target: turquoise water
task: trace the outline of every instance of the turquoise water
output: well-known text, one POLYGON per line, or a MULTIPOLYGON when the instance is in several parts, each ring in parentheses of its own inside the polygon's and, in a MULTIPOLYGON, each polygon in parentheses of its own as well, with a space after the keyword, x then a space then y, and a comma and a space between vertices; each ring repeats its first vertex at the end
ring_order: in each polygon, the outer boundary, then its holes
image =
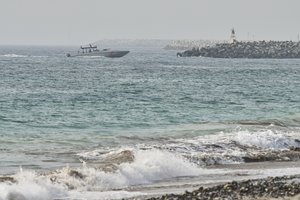
MULTIPOLYGON (((25 199, 107 199, 122 198, 140 195, 141 186, 159 188, 177 184, 177 188, 184 187, 186 183, 197 180, 202 182, 223 180, 230 171, 235 180, 236 169, 229 168, 224 171, 209 170, 208 166, 248 162, 265 156, 266 160, 300 160, 292 149, 300 147, 300 60, 251 59, 177 58, 175 51, 166 51, 158 46, 132 46, 128 55, 119 59, 113 59, 100 57, 82 58, 66 58, 66 53, 73 51, 75 47, 9 46, 1 46, 0 54, 0 175, 10 175, 18 182, 14 183, 0 182, 0 199, 9 199, 16 195, 25 199)), ((253 177, 267 176, 275 170, 253 172, 243 172, 253 177)), ((295 174, 298 168, 277 170, 276 174, 295 174)))
MULTIPOLYGON (((237 173, 248 174, 253 177, 268 176, 275 171, 237 172, 229 167, 224 171, 211 170, 208 166, 249 162, 261 157, 274 161, 290 160, 299 161, 298 153, 292 150, 300 147, 300 60, 251 59, 177 58, 175 51, 166 51, 158 46, 133 46, 125 57, 117 59, 99 57, 83 58, 66 58, 66 53, 73 51, 75 47, 9 46, 1 46, 0 54, 0 176, 13 176, 17 183, 0 182, 0 199, 11 199, 10 195, 18 195, 24 199, 107 199, 122 198, 140 195, 141 186, 159 188, 177 184, 177 189, 196 180, 204 182, 229 179, 226 174, 231 173, 235 180, 237 173)), ((276 170, 277 175, 299 173, 299 168, 276 170)))
MULTIPOLYGON (((127 136, 152 137, 184 135, 186 137, 208 133, 202 130, 182 130, 180 126, 209 122, 217 122, 247 120, 277 120, 281 121, 294 120, 300 120, 300 60, 275 60, 188 58, 175 58, 175 51, 166 51, 159 48, 138 48, 132 49, 130 54, 120 59, 96 58, 68 58, 64 55, 72 48, 64 47, 1 47, 0 52, 0 122, 1 148, 4 153, 9 155, 14 153, 41 154, 67 154, 99 146, 114 146, 122 144, 122 140, 113 136, 127 136)), ((15 165, 2 159, 2 164, 15 165)), ((31 159, 41 160, 37 156, 31 159)), ((23 163, 18 161, 18 165, 23 163)))

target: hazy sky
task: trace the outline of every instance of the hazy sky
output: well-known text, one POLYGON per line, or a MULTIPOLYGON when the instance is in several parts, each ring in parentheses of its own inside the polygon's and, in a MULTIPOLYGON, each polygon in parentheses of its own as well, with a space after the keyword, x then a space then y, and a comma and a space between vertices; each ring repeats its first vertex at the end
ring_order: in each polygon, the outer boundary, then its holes
POLYGON ((52 45, 83 44, 103 39, 224 39, 228 38, 232 27, 236 28, 237 39, 278 40, 297 40, 297 36, 300 31, 300 0, 0 0, 0 44, 48 44, 52 45))

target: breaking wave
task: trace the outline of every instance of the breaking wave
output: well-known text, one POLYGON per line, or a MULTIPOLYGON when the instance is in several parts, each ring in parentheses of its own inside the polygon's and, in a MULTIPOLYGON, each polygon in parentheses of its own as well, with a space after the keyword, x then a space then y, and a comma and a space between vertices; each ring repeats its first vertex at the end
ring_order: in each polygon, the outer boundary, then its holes
MULTIPOLYGON (((0 183, 0 200, 50 200, 57 199, 55 200, 70 199, 87 199, 91 200, 106 199, 112 199, 129 198, 134 196, 143 195, 143 193, 139 192, 115 191, 90 191, 81 189, 79 190, 70 189, 70 187, 64 183, 54 182, 47 176, 39 175, 33 172, 27 172, 20 172, 14 176, 15 183, 7 182, 0 183)), ((70 183, 76 182, 76 178, 65 173, 65 177, 68 181, 70 183)), ((69 170, 65 170, 66 172, 69 170)))
POLYGON ((288 149, 291 147, 299 147, 300 143, 295 137, 296 135, 295 133, 285 134, 281 132, 278 132, 270 130, 260 130, 256 132, 245 131, 241 131, 236 134, 236 136, 234 136, 233 141, 235 141, 240 144, 244 146, 251 146, 260 148, 265 149, 272 149, 279 150, 288 149))
POLYGON ((62 185, 56 184, 52 184, 50 180, 45 177, 39 176, 33 172, 21 172, 13 176, 13 182, 4 182, 0 183, 0 200, 9 200, 13 199, 20 200, 48 200, 67 196, 66 189, 62 185))
POLYGON ((238 130, 228 133, 221 132, 217 134, 211 135, 201 136, 189 139, 179 139, 172 143, 164 145, 162 148, 180 152, 188 158, 199 165, 207 165, 226 164, 247 162, 293 160, 300 160, 300 149, 299 131, 294 132, 268 129, 254 130, 238 130))
POLYGON ((179 155, 174 154, 169 152, 156 149, 146 150, 134 150, 123 149, 103 155, 95 155, 95 152, 80 154, 82 159, 86 158, 91 159, 92 157, 94 161, 107 164, 97 167, 105 170, 103 171, 86 171, 88 173, 99 173, 93 177, 101 177, 101 179, 92 181, 99 182, 98 186, 105 187, 111 187, 116 188, 125 187, 130 185, 145 184, 176 177, 185 176, 196 176, 202 173, 203 169, 200 168, 179 155), (105 171, 114 171, 114 173, 105 173, 105 171))
POLYGON ((253 162, 285 159, 289 160, 300 159, 300 149, 299 132, 294 132, 264 129, 254 131, 238 129, 229 133, 221 132, 217 134, 200 136, 191 138, 171 139, 166 143, 165 139, 162 144, 158 141, 154 144, 152 140, 150 144, 142 143, 129 147, 99 148, 89 151, 82 152, 77 154, 77 158, 83 163, 83 167, 66 167, 41 173, 31 172, 20 172, 10 177, 6 178, 0 177, 0 200, 18 199, 22 200, 75 199, 82 198, 95 199, 104 199, 127 198, 133 197, 139 195, 145 195, 141 192, 132 192, 126 189, 136 186, 154 184, 162 181, 171 180, 175 181, 179 177, 193 177, 206 176, 228 173, 219 169, 206 169, 205 167, 209 165, 228 164, 246 162, 253 162))
MULTIPOLYGON (((86 163, 80 168, 75 168, 67 167, 42 174, 38 174, 33 172, 21 172, 11 177, 4 181, 5 178, 0 179, 0 200, 16 199, 25 200, 34 200, 72 198, 89 197, 89 199, 99 199, 101 195, 103 199, 108 199, 129 197, 143 194, 138 192, 114 191, 136 185, 154 183, 154 182, 182 176, 196 176, 201 174, 204 170, 189 162, 183 158, 167 152, 159 150, 134 151, 126 149, 117 151, 109 153, 106 157, 123 158, 125 152, 135 158, 132 160, 124 160, 121 162, 110 162, 110 168, 96 165, 90 166, 86 163)), ((105 159, 106 155, 101 157, 105 159)))

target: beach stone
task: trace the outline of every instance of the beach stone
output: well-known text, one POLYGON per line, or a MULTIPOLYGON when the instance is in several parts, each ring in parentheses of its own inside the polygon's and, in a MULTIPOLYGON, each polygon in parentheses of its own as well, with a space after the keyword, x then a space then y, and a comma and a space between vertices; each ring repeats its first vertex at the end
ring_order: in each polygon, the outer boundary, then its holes
POLYGON ((85 176, 81 173, 75 170, 71 170, 67 173, 71 176, 79 179, 83 179, 84 177, 85 176))
POLYGON ((7 182, 16 183, 17 181, 12 177, 4 176, 6 177, 0 177, 0 183, 3 182, 7 182))
POLYGON ((206 188, 200 187, 198 189, 191 192, 187 191, 181 195, 176 194, 164 195, 165 196, 154 198, 158 200, 165 199, 233 199, 243 199, 241 198, 255 199, 261 197, 271 197, 275 198, 284 197, 294 196, 300 194, 300 185, 299 176, 283 176, 281 177, 269 177, 264 179, 260 179, 240 181, 239 182, 235 181, 211 187, 206 188), (299 181, 291 181, 295 179, 299 181))
POLYGON ((129 150, 124 150, 122 151, 121 151, 117 153, 107 156, 103 162, 118 164, 124 163, 128 162, 129 163, 133 162, 135 158, 133 152, 129 150))
POLYGON ((291 147, 290 150, 295 151, 299 151, 300 153, 300 147, 291 147))

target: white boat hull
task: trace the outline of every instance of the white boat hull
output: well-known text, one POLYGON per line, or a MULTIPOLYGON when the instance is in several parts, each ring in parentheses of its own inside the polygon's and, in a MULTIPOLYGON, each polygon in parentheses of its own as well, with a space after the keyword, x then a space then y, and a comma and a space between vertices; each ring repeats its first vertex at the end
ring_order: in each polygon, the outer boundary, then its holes
POLYGON ((75 54, 71 55, 73 54, 67 54, 67 57, 74 57, 91 56, 89 57, 94 56, 102 56, 112 58, 117 58, 122 57, 129 53, 129 51, 110 50, 102 50, 98 51, 95 51, 82 53, 82 52, 75 54))

